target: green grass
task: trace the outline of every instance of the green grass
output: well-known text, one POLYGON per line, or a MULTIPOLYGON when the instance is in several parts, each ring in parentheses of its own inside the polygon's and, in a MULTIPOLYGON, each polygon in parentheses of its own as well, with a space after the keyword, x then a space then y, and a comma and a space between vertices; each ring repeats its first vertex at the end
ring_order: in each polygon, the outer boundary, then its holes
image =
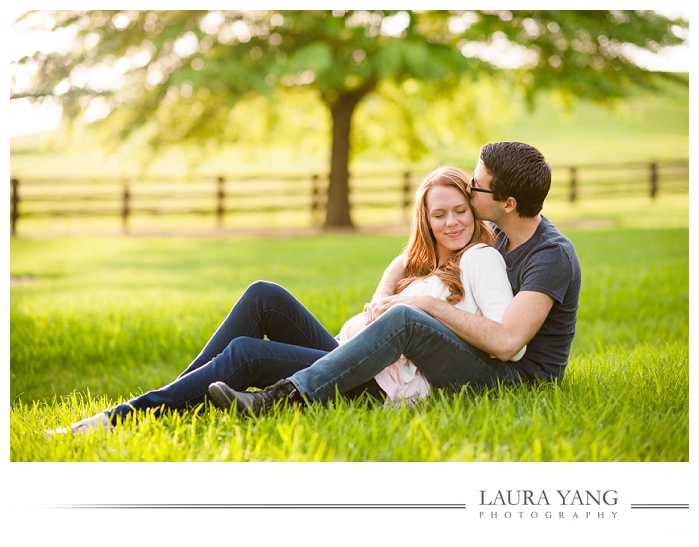
POLYGON ((171 381, 193 358, 246 286, 256 279, 269 279, 285 285, 333 332, 370 297, 385 265, 400 249, 405 237, 328 235, 290 239, 97 238, 11 241, 11 276, 24 276, 25 283, 11 287, 11 360, 10 456, 12 461, 676 461, 689 461, 688 378, 689 238, 687 228, 567 231, 578 251, 584 271, 578 328, 568 372, 562 384, 436 396, 414 409, 395 409, 339 399, 327 407, 284 409, 257 419, 222 413, 207 406, 157 419, 145 414, 112 433, 45 438, 44 429, 66 425, 134 395, 171 381))

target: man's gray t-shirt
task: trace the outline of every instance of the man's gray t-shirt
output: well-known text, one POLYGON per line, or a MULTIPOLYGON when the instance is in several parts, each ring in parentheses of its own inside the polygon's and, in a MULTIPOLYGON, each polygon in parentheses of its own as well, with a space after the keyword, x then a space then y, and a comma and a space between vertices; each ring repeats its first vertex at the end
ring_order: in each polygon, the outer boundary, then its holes
POLYGON ((507 253, 508 236, 495 226, 496 238, 495 245, 505 259, 508 277, 515 295, 521 291, 531 291, 543 293, 553 298, 554 303, 545 321, 537 333, 527 345, 526 353, 519 362, 513 363, 528 379, 540 378, 545 379, 562 378, 568 360, 575 331, 581 281, 581 269, 574 247, 544 216, 531 239, 507 253))

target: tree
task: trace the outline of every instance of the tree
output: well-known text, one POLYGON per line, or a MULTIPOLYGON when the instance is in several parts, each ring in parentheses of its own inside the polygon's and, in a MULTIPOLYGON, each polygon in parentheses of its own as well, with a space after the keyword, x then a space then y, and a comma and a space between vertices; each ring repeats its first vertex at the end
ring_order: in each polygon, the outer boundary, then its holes
POLYGON ((313 89, 332 116, 331 150, 326 227, 351 226, 349 198, 349 168, 353 117, 358 104, 382 82, 433 81, 448 93, 463 81, 499 71, 497 51, 515 59, 509 74, 531 103, 539 90, 558 89, 567 97, 584 97, 602 101, 622 96, 634 86, 652 87, 651 75, 632 61, 628 50, 633 47, 656 52, 663 47, 683 43, 678 31, 689 24, 681 19, 672 19, 650 11, 420 11, 102 11, 51 11, 21 18, 19 23, 40 19, 35 25, 76 30, 73 45, 68 52, 39 52, 18 61, 10 98, 59 97, 68 118, 96 104, 109 113, 107 120, 118 127, 118 139, 150 124, 155 144, 223 138, 232 108, 242 98, 254 94, 270 96, 286 88, 313 89), (106 72, 110 79, 96 77, 106 72))

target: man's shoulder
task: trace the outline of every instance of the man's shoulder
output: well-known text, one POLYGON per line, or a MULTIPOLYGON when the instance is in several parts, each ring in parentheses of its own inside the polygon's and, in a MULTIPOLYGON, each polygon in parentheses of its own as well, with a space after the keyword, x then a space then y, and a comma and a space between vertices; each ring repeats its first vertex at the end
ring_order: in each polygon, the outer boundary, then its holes
POLYGON ((574 245, 567 236, 566 236, 551 223, 547 218, 542 215, 542 220, 538 229, 532 241, 533 247, 548 248, 557 248, 562 250, 568 255, 577 257, 574 245))
POLYGON ((542 215, 541 220, 537 234, 544 238, 549 239, 557 240, 566 241, 570 243, 570 240, 552 223, 546 217, 542 215))
POLYGON ((554 226, 549 220, 542 216, 541 221, 534 235, 526 242, 508 256, 508 266, 520 271, 532 273, 539 270, 545 275, 553 275, 553 272, 566 272, 574 278, 579 276, 580 266, 574 246, 571 241, 554 226))
POLYGON ((519 272, 521 284, 518 289, 546 293, 561 304, 570 288, 574 292, 579 289, 581 278, 581 269, 573 243, 546 219, 542 216, 542 221, 535 235, 528 243, 528 248, 524 249, 515 268, 519 272))

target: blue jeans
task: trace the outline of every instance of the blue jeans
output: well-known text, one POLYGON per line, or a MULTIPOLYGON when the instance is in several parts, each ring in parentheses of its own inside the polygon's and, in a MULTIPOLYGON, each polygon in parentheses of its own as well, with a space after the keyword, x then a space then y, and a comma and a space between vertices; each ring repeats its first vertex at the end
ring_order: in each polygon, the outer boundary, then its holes
MULTIPOLYGON (((233 389, 243 391, 249 387, 264 388, 307 367, 336 348, 339 343, 296 298, 284 288, 274 283, 259 281, 249 286, 198 356, 175 381, 159 389, 146 393, 107 411, 112 423, 136 410, 157 409, 177 410, 204 402, 208 394, 208 386, 215 381, 223 381, 233 389)), ((349 395, 358 395, 365 392, 378 397, 381 392, 374 380, 359 386, 349 395)))
POLYGON ((499 382, 507 384, 520 383, 521 379, 514 365, 491 357, 484 352, 466 343, 444 325, 422 310, 406 305, 395 305, 350 341, 316 361, 313 365, 294 374, 290 380, 308 400, 324 402, 334 397, 336 388, 342 394, 372 378, 386 367, 396 361, 402 354, 412 361, 433 387, 440 388, 458 388, 467 384, 473 387, 492 386, 499 382))

